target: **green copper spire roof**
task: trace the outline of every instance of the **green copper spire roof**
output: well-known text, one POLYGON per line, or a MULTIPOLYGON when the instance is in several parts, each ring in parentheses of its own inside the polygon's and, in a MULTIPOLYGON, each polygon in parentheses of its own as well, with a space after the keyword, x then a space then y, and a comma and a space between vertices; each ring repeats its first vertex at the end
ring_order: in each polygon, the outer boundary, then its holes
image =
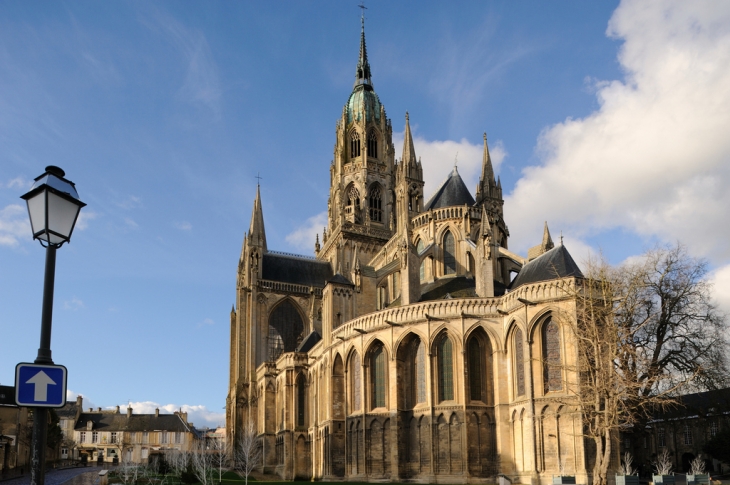
POLYGON ((356 79, 353 87, 360 85, 366 85, 372 87, 371 74, 370 67, 367 56, 364 27, 364 13, 361 19, 362 26, 361 31, 360 49, 359 58, 356 70, 356 79))

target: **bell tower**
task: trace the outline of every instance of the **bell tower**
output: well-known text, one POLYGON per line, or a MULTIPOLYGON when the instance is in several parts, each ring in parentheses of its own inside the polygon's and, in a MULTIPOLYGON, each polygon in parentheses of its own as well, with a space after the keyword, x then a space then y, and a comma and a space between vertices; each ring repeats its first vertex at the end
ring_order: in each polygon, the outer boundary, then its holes
POLYGON ((392 126, 373 86, 366 47, 363 15, 362 20, 359 55, 353 89, 336 124, 336 137, 333 160, 330 167, 330 188, 327 217, 328 225, 323 231, 321 248, 317 254, 318 259, 330 261, 335 272, 347 275, 354 271, 357 257, 359 264, 366 263, 392 236, 395 231, 394 223, 395 199, 394 146, 392 140, 392 126))

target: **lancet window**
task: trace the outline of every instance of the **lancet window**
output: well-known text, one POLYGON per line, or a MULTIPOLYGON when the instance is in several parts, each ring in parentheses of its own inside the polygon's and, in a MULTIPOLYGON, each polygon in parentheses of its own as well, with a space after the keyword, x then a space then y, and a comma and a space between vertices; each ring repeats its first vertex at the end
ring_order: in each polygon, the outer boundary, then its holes
POLYGON ((415 355, 415 388, 414 392, 415 398, 415 403, 426 403, 426 385, 425 378, 426 374, 425 365, 425 345, 419 340, 417 344, 417 347, 415 355))
POLYGON ((304 327, 302 319, 298 311, 288 298, 277 306, 272 312, 269 318, 268 347, 269 353, 269 360, 276 360, 281 353, 294 351, 300 341, 304 327))
POLYGON ((373 350, 371 354, 370 368, 371 374, 371 386, 372 408, 385 407, 386 379, 386 364, 385 353, 382 345, 378 344, 373 350))
POLYGON ((350 146, 350 154, 351 158, 359 157, 360 155, 361 147, 360 142, 360 138, 359 134, 354 130, 351 135, 350 146))
MULTIPOLYGON (((419 272, 420 282, 422 283, 425 279, 425 262, 421 262, 419 272)), ((418 254, 420 255, 424 248, 424 244, 422 239, 419 239, 417 243, 416 249, 418 254)))
POLYGON ((443 336, 437 347, 438 371, 438 389, 439 401, 453 400, 453 359, 452 342, 447 336, 443 336))
POLYGON ((306 395, 306 381, 304 376, 300 374, 297 380, 297 426, 305 426, 305 417, 306 395))
POLYGON ((562 370, 559 328, 556 322, 549 318, 542 326, 543 365, 544 388, 546 393, 552 391, 558 391, 562 389, 562 370))
POLYGON ((371 221, 378 222, 383 222, 382 199, 380 187, 375 185, 370 189, 369 196, 369 216, 371 221))
POLYGON ((352 411, 357 411, 361 409, 362 397, 361 390, 362 378, 361 380, 362 371, 361 362, 359 354, 354 353, 351 360, 351 395, 353 396, 352 401, 352 411))
POLYGON ((378 157, 377 152, 377 138, 375 130, 371 130, 368 135, 367 144, 367 153, 369 157, 376 158, 378 157))
POLYGON ((485 356, 477 337, 473 337, 469 340, 468 347, 468 354, 470 397, 471 401, 481 401, 486 402, 484 390, 484 380, 485 376, 484 361, 485 356))
POLYGON ((455 240, 453 234, 449 231, 447 231, 443 239, 443 255, 444 273, 445 275, 456 274, 455 240))
POLYGON ((524 349, 523 334, 521 329, 517 328, 514 333, 515 364, 516 393, 519 397, 525 394, 525 383, 524 360, 524 349))

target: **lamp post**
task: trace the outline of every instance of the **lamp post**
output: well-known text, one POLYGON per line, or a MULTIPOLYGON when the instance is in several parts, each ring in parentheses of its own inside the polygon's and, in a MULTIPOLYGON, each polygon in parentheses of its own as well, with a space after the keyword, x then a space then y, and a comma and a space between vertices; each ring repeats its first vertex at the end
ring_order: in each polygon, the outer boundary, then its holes
MULTIPOLYGON (((36 178, 31 190, 21 197, 27 204, 34 239, 38 239, 42 246, 46 247, 46 255, 42 310, 40 345, 35 364, 53 364, 50 345, 51 339, 53 300, 55 273, 56 249, 69 241, 80 211, 86 204, 80 201, 74 183, 66 179, 64 171, 58 167, 47 166, 45 173, 36 178)), ((34 413, 32 436, 31 469, 31 485, 43 485, 47 430, 48 409, 44 407, 36 407, 34 413)))

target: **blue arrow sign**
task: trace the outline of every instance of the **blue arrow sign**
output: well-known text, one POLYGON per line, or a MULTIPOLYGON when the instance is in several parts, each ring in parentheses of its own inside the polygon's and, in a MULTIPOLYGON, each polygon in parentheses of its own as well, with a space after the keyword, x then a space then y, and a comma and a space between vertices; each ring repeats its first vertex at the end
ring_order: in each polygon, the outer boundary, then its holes
POLYGON ((16 366, 16 379, 15 383, 16 395, 16 402, 19 406, 59 408, 65 406, 66 398, 67 369, 63 366, 21 363, 16 366))

